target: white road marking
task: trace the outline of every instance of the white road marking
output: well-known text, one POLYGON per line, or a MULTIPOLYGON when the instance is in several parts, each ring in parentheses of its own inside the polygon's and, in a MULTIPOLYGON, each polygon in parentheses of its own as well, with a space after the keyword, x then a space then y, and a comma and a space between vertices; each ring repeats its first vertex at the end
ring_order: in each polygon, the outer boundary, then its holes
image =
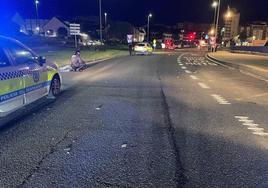
POLYGON ((260 131, 264 131, 264 128, 252 127, 247 128, 250 130, 252 130, 256 132, 260 131))
POLYGON ((241 122, 250 123, 254 123, 254 121, 253 120, 243 119, 238 120, 241 122))
POLYGON ((253 132, 254 135, 264 136, 268 136, 268 133, 262 132, 253 132))
POLYGON ((264 128, 258 126, 260 125, 253 122, 255 121, 248 118, 250 117, 244 116, 235 116, 236 120, 237 118, 239 122, 244 122, 243 125, 247 126, 247 129, 252 131, 252 134, 260 136, 268 136, 268 133, 264 132, 264 128))
POLYGON ((224 105, 229 105, 232 104, 221 96, 216 94, 213 94, 211 95, 219 104, 224 105))
POLYGON ((235 118, 240 119, 249 119, 249 117, 243 116, 235 116, 235 118))
POLYGON ((243 123, 243 125, 251 127, 258 127, 259 125, 260 124, 250 123, 243 123))
POLYGON ((185 70, 186 69, 188 69, 184 66, 180 67, 185 70))
POLYGON ((201 88, 206 89, 210 89, 210 87, 203 83, 199 82, 198 84, 201 88))
POLYGON ((192 72, 188 70, 185 70, 185 73, 190 74, 192 74, 192 72))
POLYGON ((189 76, 194 80, 198 80, 199 79, 195 76, 193 75, 189 76))

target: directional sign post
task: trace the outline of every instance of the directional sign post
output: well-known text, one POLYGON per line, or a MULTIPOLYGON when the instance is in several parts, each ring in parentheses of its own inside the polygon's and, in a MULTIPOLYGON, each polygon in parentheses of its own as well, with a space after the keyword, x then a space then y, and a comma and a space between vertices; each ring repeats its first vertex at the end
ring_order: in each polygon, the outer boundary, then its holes
POLYGON ((77 40, 77 35, 80 35, 80 29, 81 31, 80 26, 80 24, 78 24, 72 23, 74 24, 70 24, 70 35, 75 36, 75 47, 77 48, 78 47, 77 40))

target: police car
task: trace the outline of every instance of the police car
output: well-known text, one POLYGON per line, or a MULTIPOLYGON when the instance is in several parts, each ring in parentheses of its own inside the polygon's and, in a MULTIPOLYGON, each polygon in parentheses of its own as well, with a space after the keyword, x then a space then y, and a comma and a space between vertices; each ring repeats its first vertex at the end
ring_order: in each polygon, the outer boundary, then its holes
POLYGON ((144 42, 145 43, 139 43, 134 46, 134 50, 135 54, 139 54, 146 55, 152 54, 153 50, 152 46, 148 43, 144 42))
POLYGON ((6 116, 8 114, 12 112, 45 96, 49 96, 51 98, 55 98, 60 94, 61 88, 61 77, 55 64, 51 64, 47 63, 45 58, 41 57, 36 54, 30 49, 19 42, 15 40, 1 36, 0 37, 0 117, 6 116))

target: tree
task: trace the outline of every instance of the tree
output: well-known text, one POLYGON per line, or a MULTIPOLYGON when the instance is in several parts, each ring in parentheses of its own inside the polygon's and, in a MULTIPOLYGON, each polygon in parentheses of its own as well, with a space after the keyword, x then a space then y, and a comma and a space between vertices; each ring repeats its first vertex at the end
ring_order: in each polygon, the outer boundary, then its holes
POLYGON ((118 21, 116 22, 111 23, 110 27, 109 28, 109 37, 115 39, 122 40, 126 40, 127 34, 131 34, 133 33, 133 29, 134 29, 132 25, 130 24, 131 23, 118 21))
POLYGON ((247 34, 246 30, 242 30, 244 31, 241 31, 239 35, 239 39, 241 43, 242 46, 242 43, 246 41, 248 36, 247 35, 247 34))

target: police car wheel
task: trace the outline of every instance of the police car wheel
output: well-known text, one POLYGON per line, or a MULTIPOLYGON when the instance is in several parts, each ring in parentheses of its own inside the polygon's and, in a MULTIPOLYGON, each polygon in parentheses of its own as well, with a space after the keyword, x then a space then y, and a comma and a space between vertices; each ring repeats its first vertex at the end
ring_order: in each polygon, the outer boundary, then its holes
POLYGON ((54 98, 58 96, 60 94, 61 90, 61 84, 60 80, 58 76, 56 76, 52 79, 51 83, 49 95, 49 97, 54 97, 54 98))

